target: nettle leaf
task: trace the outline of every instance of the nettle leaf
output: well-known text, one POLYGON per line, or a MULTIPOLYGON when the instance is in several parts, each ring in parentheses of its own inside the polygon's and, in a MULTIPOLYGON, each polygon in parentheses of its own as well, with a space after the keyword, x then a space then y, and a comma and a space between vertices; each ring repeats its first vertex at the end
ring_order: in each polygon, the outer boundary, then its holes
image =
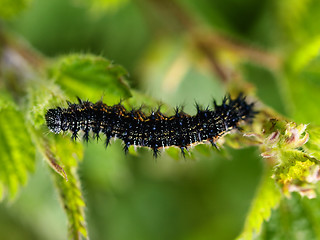
POLYGON ((133 89, 131 89, 132 97, 123 102, 123 104, 128 110, 132 109, 136 109, 142 107, 142 109, 146 112, 150 112, 153 110, 157 110, 160 106, 161 111, 167 114, 171 112, 172 114, 174 111, 174 109, 166 104, 140 92, 133 89))
POLYGON ((44 115, 47 108, 55 104, 60 105, 61 101, 65 99, 63 92, 52 82, 48 82, 39 88, 30 89, 29 94, 29 109, 28 119, 35 127, 32 131, 32 136, 34 137, 38 150, 51 168, 53 177, 57 187, 58 192, 61 198, 61 202, 68 218, 69 232, 69 239, 81 239, 81 236, 85 238, 88 236, 85 223, 85 218, 83 209, 85 205, 82 196, 79 180, 77 174, 78 161, 83 158, 83 145, 79 142, 72 141, 69 136, 63 136, 48 133, 44 135, 42 126, 44 123, 44 115))
POLYGON ((131 95, 126 79, 128 75, 127 71, 122 67, 118 65, 112 64, 112 62, 101 57, 90 55, 78 55, 71 55, 60 58, 51 70, 51 74, 56 83, 61 86, 66 93, 73 98, 77 96, 85 100, 88 99, 92 101, 100 100, 104 96, 106 96, 104 101, 109 104, 113 104, 118 103, 120 99, 124 99, 130 97, 131 95))
POLYGON ((309 125, 308 128, 308 132, 310 136, 310 138, 309 140, 303 147, 310 155, 316 157, 314 158, 320 159, 320 126, 309 125))
POLYGON ((283 198, 278 208, 273 212, 269 222, 265 223, 262 229, 262 232, 258 239, 290 239, 294 240, 307 239, 320 239, 320 211, 319 206, 320 202, 320 198, 316 198, 312 199, 304 198, 294 192, 290 198, 283 198))
MULTIPOLYGON (((70 55, 59 59, 50 72, 54 82, 47 82, 40 93, 35 87, 29 97, 31 105, 30 109, 33 114, 29 114, 29 119, 40 129, 45 111, 49 108, 59 106, 63 107, 62 101, 67 98, 63 93, 64 90, 70 98, 67 100, 72 101, 77 96, 83 99, 100 100, 103 95, 107 95, 103 101, 110 105, 118 103, 120 99, 124 99, 131 96, 127 83, 124 81, 127 74, 126 70, 120 66, 114 65, 109 61, 103 58, 90 55, 70 55), (51 105, 56 104, 56 106, 51 105)), ((68 218, 70 239, 81 239, 81 236, 87 238, 88 234, 86 229, 83 209, 85 204, 82 198, 79 181, 76 173, 77 167, 77 160, 82 159, 82 144, 71 140, 68 136, 54 135, 53 133, 48 136, 40 136, 39 131, 35 130, 35 135, 40 139, 37 143, 40 151, 51 167, 55 171, 53 175, 65 210, 68 218)))
POLYGON ((3 93, 0 96, 0 150, 1 154, 0 161, 0 198, 3 198, 7 191, 11 201, 15 197, 20 186, 26 184, 28 177, 28 173, 34 171, 35 165, 35 149, 26 125, 24 117, 10 97, 3 93))
POLYGON ((64 138, 60 136, 56 136, 50 139, 49 143, 46 147, 46 154, 50 156, 52 162, 52 160, 60 166, 61 165, 63 169, 58 168, 53 170, 59 171, 60 175, 66 175, 66 179, 62 177, 53 172, 53 177, 55 182, 65 210, 68 218, 69 232, 69 239, 81 239, 82 235, 85 239, 88 236, 85 223, 84 209, 85 205, 81 192, 79 179, 76 171, 78 166, 77 162, 83 158, 83 151, 82 144, 75 142, 68 138, 64 138))
POLYGON ((28 95, 28 107, 26 117, 29 122, 33 126, 37 129, 43 128, 45 124, 45 119, 44 117, 47 109, 56 107, 66 103, 66 97, 62 90, 61 90, 57 84, 53 83, 53 81, 38 81, 37 86, 33 86, 29 88, 28 95))
POLYGON ((268 121, 264 120, 263 129, 262 134, 252 134, 253 142, 259 143, 261 154, 267 163, 267 174, 262 178, 262 182, 257 192, 246 220, 244 230, 238 239, 252 239, 258 236, 261 230, 261 226, 264 221, 269 219, 272 208, 276 207, 280 201, 281 193, 290 198, 295 191, 302 196, 306 196, 309 198, 315 198, 317 190, 317 183, 320 179, 319 175, 320 171, 320 161, 315 157, 319 156, 319 127, 310 127, 310 132, 307 125, 302 124, 298 125, 296 123, 278 119, 271 119, 268 121))
POLYGON ((251 240, 255 236, 259 235, 260 233, 263 222, 269 220, 271 215, 271 211, 279 204, 281 198, 281 194, 280 190, 276 185, 273 179, 271 178, 272 174, 272 169, 267 165, 264 176, 263 175, 255 197, 251 205, 251 208, 248 214, 245 222, 243 231, 237 239, 240 240, 251 240))

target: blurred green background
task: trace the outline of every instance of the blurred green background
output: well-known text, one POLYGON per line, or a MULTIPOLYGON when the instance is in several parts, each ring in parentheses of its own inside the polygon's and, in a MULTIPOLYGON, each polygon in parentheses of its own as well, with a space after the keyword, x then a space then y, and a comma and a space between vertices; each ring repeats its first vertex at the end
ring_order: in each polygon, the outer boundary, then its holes
MULTIPOLYGON (((186 113, 195 113, 194 102, 196 101, 205 106, 210 105, 213 97, 219 101, 224 96, 227 86, 210 68, 193 42, 190 31, 180 22, 187 22, 181 12, 196 21, 200 30, 223 34, 247 46, 249 50, 256 48, 288 56, 313 33, 317 31, 317 26, 308 25, 309 32, 300 29, 298 33, 294 32, 283 12, 279 14, 284 8, 275 1, 233 0, 208 0, 142 1, 120 1, 106 9, 100 8, 99 1, 72 0, 33 0, 19 15, 6 22, 5 27, 23 38, 42 54, 51 58, 70 53, 92 53, 103 56, 125 67, 130 73, 130 86, 154 98, 171 106, 184 105, 186 113), (175 11, 178 5, 181 11, 175 11)), ((153 159, 150 151, 141 149, 136 156, 125 156, 120 142, 116 141, 107 149, 100 143, 92 141, 86 147, 85 156, 79 171, 86 207, 87 222, 90 239, 132 240, 157 239, 193 240, 216 239, 234 239, 240 232, 263 169, 263 163, 256 148, 236 150, 225 147, 219 152, 211 150, 206 154, 195 153, 194 159, 172 159, 165 153, 157 160, 153 159)), ((59 204, 58 196, 52 185, 46 164, 39 159, 36 171, 15 202, 0 205, 0 225, 1 239, 17 240, 22 239, 65 239, 67 235, 67 220, 59 204)), ((284 104, 284 91, 281 71, 276 72, 263 62, 247 59, 237 52, 218 52, 217 57, 226 66, 256 87, 257 96, 265 103, 286 116, 301 116, 288 104, 284 104)), ((292 12, 288 11, 288 15, 294 15, 296 9, 292 6, 292 12)))

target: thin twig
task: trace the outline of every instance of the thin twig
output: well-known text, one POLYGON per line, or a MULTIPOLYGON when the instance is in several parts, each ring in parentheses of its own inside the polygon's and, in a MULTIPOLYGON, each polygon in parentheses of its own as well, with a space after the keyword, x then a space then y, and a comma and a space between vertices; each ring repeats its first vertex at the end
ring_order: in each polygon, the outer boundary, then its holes
POLYGON ((255 47, 250 46, 227 37, 208 29, 204 30, 192 17, 192 16, 185 11, 176 1, 170 0, 153 0, 148 2, 141 0, 143 3, 141 5, 152 3, 155 10, 160 11, 163 16, 170 17, 170 20, 174 20, 177 22, 171 26, 180 25, 183 30, 190 36, 195 46, 206 58, 209 61, 212 71, 220 77, 221 81, 226 82, 235 74, 230 74, 224 65, 217 59, 217 52, 222 49, 234 53, 243 58, 260 64, 272 70, 276 70, 280 68, 281 64, 281 58, 277 55, 255 47))

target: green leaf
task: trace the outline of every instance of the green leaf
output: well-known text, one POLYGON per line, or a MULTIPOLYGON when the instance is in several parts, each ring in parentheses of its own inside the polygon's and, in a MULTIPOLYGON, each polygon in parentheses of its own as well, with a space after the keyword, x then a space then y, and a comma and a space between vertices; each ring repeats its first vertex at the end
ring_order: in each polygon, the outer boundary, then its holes
MULTIPOLYGON (((45 119, 44 117, 47 110, 51 108, 55 108, 56 106, 60 106, 66 103, 66 97, 57 84, 53 83, 53 81, 37 81, 36 86, 29 87, 28 96, 28 108, 26 112, 26 117, 30 124, 37 129, 42 128, 45 123, 45 119)), ((42 136, 37 136, 40 137, 42 136)))
POLYGON ((175 160, 179 160, 181 157, 181 150, 179 148, 175 147, 171 147, 167 148, 165 152, 172 158, 175 160))
POLYGON ((281 197, 280 191, 276 185, 271 177, 272 175, 272 171, 270 167, 267 167, 264 175, 261 180, 260 186, 259 186, 255 197, 251 205, 251 208, 246 218, 243 230, 237 239, 240 240, 251 240, 255 236, 259 235, 263 222, 269 220, 271 215, 271 211, 279 204, 281 197))
POLYGON ((262 66, 260 66, 255 63, 245 62, 247 63, 242 64, 243 73, 245 77, 250 83, 254 84, 256 91, 256 96, 265 104, 271 107, 278 112, 284 114, 285 112, 284 104, 282 103, 283 97, 281 94, 284 88, 283 84, 283 80, 270 70, 262 66), (271 91, 274 94, 270 94, 271 91))
POLYGON ((312 46, 308 46, 297 53, 297 57, 294 57, 292 61, 291 67, 292 68, 288 70, 287 75, 290 93, 290 98, 288 104, 292 104, 292 110, 294 119, 298 122, 310 123, 320 125, 320 121, 319 114, 316 110, 320 101, 320 97, 319 93, 320 89, 320 57, 319 53, 320 47, 320 40, 318 39, 310 45, 312 46))
POLYGON ((112 64, 111 61, 104 59, 104 58, 91 55, 78 55, 71 55, 60 58, 51 70, 52 77, 70 97, 74 98, 77 96, 83 99, 88 99, 92 101, 100 100, 104 95, 105 97, 104 102, 111 104, 119 103, 120 99, 125 99, 131 96, 126 79, 128 75, 127 71, 121 66, 112 64))
POLYGON ((210 144, 211 145, 207 144, 199 144, 195 146, 193 150, 191 147, 190 151, 196 151, 203 155, 203 156, 210 157, 212 153, 212 149, 215 148, 210 144))
POLYGON ((20 186, 26 184, 28 177, 28 172, 34 171, 35 163, 35 148, 30 137, 27 126, 25 124, 25 119, 12 100, 6 95, 2 93, 0 96, 0 150, 1 154, 0 163, 0 198, 4 198, 4 194, 7 190, 10 199, 13 199, 16 195, 20 186))
POLYGON ((304 145, 304 149, 311 155, 320 160, 320 126, 316 126, 310 125, 308 127, 308 132, 310 136, 309 141, 304 145))
POLYGON ((68 136, 50 134, 50 136, 44 136, 41 126, 43 122, 43 116, 48 106, 58 102, 62 99, 64 99, 64 96, 56 85, 49 81, 47 84, 42 85, 38 88, 29 90, 30 113, 28 119, 37 127, 31 132, 34 138, 38 149, 53 171, 53 177, 57 187, 57 189, 61 198, 61 202, 68 218, 69 232, 69 239, 81 239, 81 236, 87 238, 87 232, 85 223, 84 208, 85 204, 83 200, 80 188, 80 183, 76 171, 78 166, 77 162, 83 158, 83 147, 81 143, 72 141, 68 136))
POLYGON ((52 174, 58 190, 64 210, 65 210, 68 218, 69 230, 69 239, 81 239, 81 235, 85 238, 89 237, 88 236, 86 228, 84 212, 85 203, 84 202, 81 191, 80 184, 76 170, 78 165, 76 160, 82 159, 83 155, 83 151, 81 143, 73 142, 68 138, 64 138, 60 136, 56 136, 56 137, 50 140, 48 148, 46 153, 50 152, 52 158, 54 158, 56 162, 62 164, 63 170, 67 176, 67 180, 63 178, 54 172, 52 174))
POLYGON ((11 1, 13 0, 1 0, 0 9, 0 19, 2 18, 7 19, 11 18, 15 16, 19 13, 29 5, 30 0, 17 0, 11 1))
MULTIPOLYGON (((138 108, 142 107, 142 108, 146 113, 149 111, 156 109, 160 106, 161 107, 161 111, 166 113, 170 108, 169 106, 151 97, 133 89, 131 90, 132 96, 132 97, 123 102, 124 106, 129 110, 133 108, 137 109, 138 108)), ((171 110, 173 111, 172 107, 171 110)))
POLYGON ((315 240, 320 238, 320 211, 319 207, 320 202, 320 198, 309 199, 302 197, 297 194, 292 194, 291 198, 283 198, 278 209, 275 210, 272 214, 270 221, 264 224, 261 236, 257 239, 266 239, 264 240, 273 239, 283 239, 298 240, 302 239, 315 240))

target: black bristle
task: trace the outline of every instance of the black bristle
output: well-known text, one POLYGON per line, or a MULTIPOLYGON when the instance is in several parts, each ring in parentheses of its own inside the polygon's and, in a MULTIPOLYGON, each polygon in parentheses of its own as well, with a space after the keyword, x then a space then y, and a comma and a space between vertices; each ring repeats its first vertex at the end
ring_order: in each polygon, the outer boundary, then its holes
POLYGON ((200 105, 196 102, 195 101, 195 105, 197 112, 198 115, 199 113, 201 110, 201 109, 200 105))
POLYGON ((72 134, 72 138, 71 136, 72 140, 74 140, 74 141, 78 139, 78 133, 77 132, 73 132, 72 134))
POLYGON ((89 130, 86 130, 84 133, 83 138, 84 142, 88 142, 89 140, 89 130))
POLYGON ((217 149, 219 148, 217 146, 213 139, 208 140, 210 141, 211 145, 217 149))
POLYGON ((109 146, 111 137, 112 136, 108 135, 106 136, 105 145, 106 148, 109 146))
POLYGON ((159 149, 156 147, 154 147, 153 150, 153 157, 156 158, 159 156, 159 149))
POLYGON ((180 113, 180 108, 178 106, 174 109, 175 113, 175 116, 178 117, 180 116, 179 111, 180 113))
POLYGON ((130 143, 128 142, 127 141, 124 145, 123 149, 126 155, 128 154, 130 143))
POLYGON ((83 105, 83 101, 80 99, 81 98, 77 96, 78 103, 81 105, 82 103, 83 105))
POLYGON ((186 152, 185 154, 186 147, 180 147, 181 153, 183 157, 184 159, 185 157, 186 152))

